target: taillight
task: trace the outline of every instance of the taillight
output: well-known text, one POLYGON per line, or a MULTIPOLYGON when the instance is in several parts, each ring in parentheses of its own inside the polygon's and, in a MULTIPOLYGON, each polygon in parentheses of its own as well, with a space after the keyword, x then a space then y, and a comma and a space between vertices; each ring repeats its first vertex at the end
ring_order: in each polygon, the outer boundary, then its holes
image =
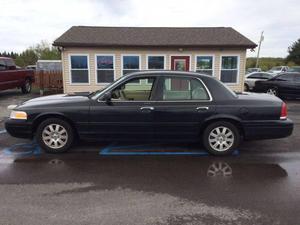
POLYGON ((281 112, 280 119, 283 120, 287 119, 287 106, 285 102, 283 102, 281 108, 281 112))

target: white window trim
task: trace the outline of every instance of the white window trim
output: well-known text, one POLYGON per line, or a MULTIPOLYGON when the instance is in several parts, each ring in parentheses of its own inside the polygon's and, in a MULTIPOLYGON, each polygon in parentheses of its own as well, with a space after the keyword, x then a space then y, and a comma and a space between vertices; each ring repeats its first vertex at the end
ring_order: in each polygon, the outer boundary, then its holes
POLYGON ((69 81, 70 85, 76 86, 85 85, 90 85, 90 67, 89 58, 89 54, 73 53, 69 54, 68 53, 69 67, 69 81), (76 69, 79 70, 88 70, 88 82, 86 83, 73 83, 72 80, 72 75, 71 58, 73 56, 86 56, 87 58, 87 67, 89 68, 85 69, 76 69))
POLYGON ((113 79, 112 83, 113 82, 116 80, 115 61, 115 54, 104 54, 100 53, 102 54, 95 54, 95 68, 96 84, 105 85, 107 85, 111 83, 103 82, 98 82, 98 78, 97 71, 100 70, 112 70, 113 72, 113 79), (97 56, 112 56, 113 58, 113 69, 98 69, 97 64, 97 56))
POLYGON ((196 73, 197 69, 197 57, 206 57, 204 56, 212 57, 213 62, 212 63, 212 70, 211 68, 212 72, 212 76, 215 77, 216 77, 215 70, 215 55, 213 54, 197 54, 196 56, 195 54, 195 58, 194 61, 195 59, 194 63, 195 61, 194 66, 194 70, 196 73))
POLYGON ((192 55, 190 54, 179 53, 177 54, 173 54, 169 55, 169 69, 172 70, 172 57, 180 56, 184 56, 189 57, 189 70, 187 71, 192 71, 191 63, 192 55))
POLYGON ((155 56, 160 57, 164 57, 164 66, 163 70, 166 70, 166 55, 162 54, 147 54, 146 57, 146 70, 159 70, 157 69, 149 69, 148 61, 148 57, 157 57, 155 56))
MULTIPOLYGON (((221 79, 222 65, 222 57, 237 57, 237 81, 234 83, 225 83, 224 81, 224 84, 229 85, 238 85, 240 82, 240 55, 238 54, 223 54, 225 55, 220 55, 220 65, 219 78, 222 83, 221 79)), ((231 69, 223 69, 226 70, 233 70, 231 69)))

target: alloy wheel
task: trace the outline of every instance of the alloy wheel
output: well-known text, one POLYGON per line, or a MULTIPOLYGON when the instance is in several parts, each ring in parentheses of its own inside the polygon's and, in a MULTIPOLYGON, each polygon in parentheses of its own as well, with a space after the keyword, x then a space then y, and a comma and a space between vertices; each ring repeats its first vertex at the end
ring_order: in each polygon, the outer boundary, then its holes
POLYGON ((234 143, 234 135, 232 131, 227 127, 221 126, 214 128, 210 133, 208 137, 209 143, 209 144, 213 150, 214 149, 215 151, 222 152, 226 151, 231 148, 234 143))
POLYGON ((271 95, 277 96, 277 90, 273 88, 271 88, 267 90, 267 93, 271 95))
POLYGON ((68 134, 65 128, 62 126, 58 124, 49 124, 43 129, 42 134, 42 139, 45 144, 49 147, 53 149, 57 149, 61 148, 65 146, 68 140, 68 134))

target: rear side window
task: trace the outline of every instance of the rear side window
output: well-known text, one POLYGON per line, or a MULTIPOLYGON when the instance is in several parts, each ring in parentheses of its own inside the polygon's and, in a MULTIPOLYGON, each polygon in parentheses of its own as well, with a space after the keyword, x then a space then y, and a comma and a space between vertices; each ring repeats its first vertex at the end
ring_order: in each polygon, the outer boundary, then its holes
POLYGON ((247 77, 253 79, 257 79, 261 78, 261 74, 260 73, 257 73, 253 74, 247 77))
POLYGON ((162 100, 166 101, 187 100, 209 100, 209 96, 203 84, 197 79, 193 78, 189 78, 175 77, 169 78, 165 77, 167 78, 163 78, 163 87, 162 100))

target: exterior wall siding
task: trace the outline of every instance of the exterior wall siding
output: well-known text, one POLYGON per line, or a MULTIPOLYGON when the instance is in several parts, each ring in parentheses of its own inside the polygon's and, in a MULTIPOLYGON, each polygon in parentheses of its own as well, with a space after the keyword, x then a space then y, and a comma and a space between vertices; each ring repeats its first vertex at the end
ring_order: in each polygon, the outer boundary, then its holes
POLYGON ((107 85, 105 84, 97 84, 96 80, 95 55, 98 54, 111 54, 115 55, 115 75, 116 79, 120 77, 122 73, 121 62, 121 55, 128 54, 136 54, 141 56, 141 70, 146 70, 146 59, 147 55, 152 55, 156 54, 161 55, 165 55, 166 65, 166 69, 171 70, 171 56, 181 56, 190 56, 190 70, 195 72, 196 68, 195 59, 196 55, 214 55, 214 72, 213 70, 214 76, 220 79, 221 59, 221 55, 235 55, 239 56, 239 67, 238 84, 227 84, 231 89, 237 91, 243 91, 243 87, 245 74, 246 58, 246 49, 228 50, 215 50, 203 49, 185 50, 179 53, 178 49, 173 50, 169 49, 126 49, 83 48, 65 48, 62 52, 63 77, 64 89, 64 93, 79 92, 88 92, 97 90, 101 89, 107 85), (70 79, 70 67, 69 56, 73 54, 87 54, 89 59, 89 75, 90 83, 82 85, 76 84, 71 84, 70 79))

